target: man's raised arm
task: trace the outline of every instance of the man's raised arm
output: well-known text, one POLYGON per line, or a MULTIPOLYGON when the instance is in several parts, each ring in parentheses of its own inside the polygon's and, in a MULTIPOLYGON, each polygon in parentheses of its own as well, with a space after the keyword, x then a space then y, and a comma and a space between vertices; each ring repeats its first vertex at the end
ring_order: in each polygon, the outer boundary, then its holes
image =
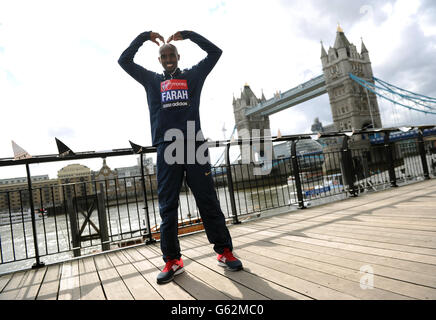
POLYGON ((123 52, 118 60, 119 65, 131 76, 136 80, 145 86, 147 80, 153 73, 147 70, 141 66, 133 62, 133 60, 138 50, 143 44, 146 41, 151 40, 159 46, 158 39, 165 43, 164 38, 158 33, 150 31, 142 33, 136 37, 125 51, 123 52))

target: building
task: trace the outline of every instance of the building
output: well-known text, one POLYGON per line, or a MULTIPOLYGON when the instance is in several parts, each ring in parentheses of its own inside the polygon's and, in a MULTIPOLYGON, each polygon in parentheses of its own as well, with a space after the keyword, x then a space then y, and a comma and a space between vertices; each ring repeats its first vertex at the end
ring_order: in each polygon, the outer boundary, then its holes
POLYGON ((87 167, 83 165, 77 164, 71 164, 63 168, 58 171, 59 189, 60 194, 62 195, 62 199, 72 197, 85 196, 89 194, 93 194, 95 189, 92 181, 92 177, 91 170, 87 167))
POLYGON ((333 120, 336 131, 350 131, 353 129, 382 128, 382 124, 377 99, 375 94, 366 90, 351 79, 348 75, 351 73, 369 82, 374 83, 372 69, 368 51, 362 40, 360 54, 357 50, 356 46, 348 41, 341 27, 338 25, 334 46, 328 48, 328 54, 321 43, 321 61, 332 113, 333 120))
MULTIPOLYGON (((2 179, 0 181, 0 212, 12 212, 27 211, 30 207, 27 177, 19 177, 18 178, 2 179)), ((33 200, 35 209, 51 207, 55 203, 61 203, 61 198, 58 187, 59 183, 58 179, 49 179, 48 175, 40 175, 31 177, 33 193, 33 200)))
MULTIPOLYGON (((245 113, 247 109, 257 106, 258 104, 266 101, 265 97, 263 93, 260 99, 258 99, 251 89, 248 84, 245 84, 240 96, 237 100, 233 96, 233 107, 236 127, 238 134, 238 138, 260 137, 264 136, 266 129, 269 133, 270 127, 269 117, 267 116, 256 115, 252 116, 246 116, 245 113)), ((260 150, 255 150, 252 148, 250 152, 250 162, 254 162, 256 158, 254 153, 259 153, 260 157, 263 157, 264 152, 264 148, 263 144, 260 144, 260 150)), ((245 151, 241 148, 241 154, 245 151)))

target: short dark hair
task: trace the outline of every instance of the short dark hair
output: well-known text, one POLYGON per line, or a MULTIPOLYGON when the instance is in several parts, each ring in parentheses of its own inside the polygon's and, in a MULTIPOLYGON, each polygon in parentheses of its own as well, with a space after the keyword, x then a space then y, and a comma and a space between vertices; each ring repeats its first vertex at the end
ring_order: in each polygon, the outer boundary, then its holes
POLYGON ((168 44, 164 44, 160 47, 159 51, 159 55, 161 55, 161 52, 164 48, 169 47, 173 49, 176 53, 177 54, 178 54, 178 50, 177 50, 176 46, 175 46, 172 44, 166 43, 168 44))

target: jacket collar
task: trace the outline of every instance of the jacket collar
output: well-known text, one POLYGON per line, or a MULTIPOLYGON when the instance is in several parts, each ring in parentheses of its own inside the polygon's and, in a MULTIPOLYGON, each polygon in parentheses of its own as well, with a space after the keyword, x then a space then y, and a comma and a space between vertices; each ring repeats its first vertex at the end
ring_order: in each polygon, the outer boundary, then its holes
POLYGON ((165 69, 163 74, 165 79, 171 79, 175 78, 181 74, 181 71, 178 67, 173 73, 167 72, 165 69))

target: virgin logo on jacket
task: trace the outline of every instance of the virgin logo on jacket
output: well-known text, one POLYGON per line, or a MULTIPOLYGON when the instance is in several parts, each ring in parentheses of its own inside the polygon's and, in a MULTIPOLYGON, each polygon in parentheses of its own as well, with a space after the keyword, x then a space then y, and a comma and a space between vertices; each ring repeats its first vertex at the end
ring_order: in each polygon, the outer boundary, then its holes
POLYGON ((176 107, 180 107, 189 106, 189 100, 187 80, 181 79, 172 79, 161 82, 161 100, 163 108, 176 107))

